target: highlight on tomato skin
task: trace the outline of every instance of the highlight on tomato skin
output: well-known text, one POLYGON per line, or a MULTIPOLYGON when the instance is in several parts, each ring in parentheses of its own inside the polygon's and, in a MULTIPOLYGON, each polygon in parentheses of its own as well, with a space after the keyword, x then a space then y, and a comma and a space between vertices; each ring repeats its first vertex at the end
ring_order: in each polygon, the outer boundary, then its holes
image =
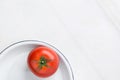
POLYGON ((28 56, 27 61, 28 66, 31 72, 35 75, 39 77, 44 78, 52 76, 57 70, 59 66, 59 58, 56 52, 50 48, 45 46, 40 46, 36 48, 31 51, 28 56))

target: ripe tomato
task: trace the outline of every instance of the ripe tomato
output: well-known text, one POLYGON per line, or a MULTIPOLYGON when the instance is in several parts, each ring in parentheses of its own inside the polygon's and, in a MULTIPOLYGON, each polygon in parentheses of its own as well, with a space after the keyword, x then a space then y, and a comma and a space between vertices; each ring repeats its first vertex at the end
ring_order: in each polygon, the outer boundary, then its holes
POLYGON ((38 47, 32 50, 28 56, 27 63, 29 68, 32 72, 33 73, 37 76, 40 77, 44 77, 42 78, 48 77, 54 74, 58 68, 59 64, 59 58, 55 51, 49 48, 44 46, 39 46, 41 47, 38 47))

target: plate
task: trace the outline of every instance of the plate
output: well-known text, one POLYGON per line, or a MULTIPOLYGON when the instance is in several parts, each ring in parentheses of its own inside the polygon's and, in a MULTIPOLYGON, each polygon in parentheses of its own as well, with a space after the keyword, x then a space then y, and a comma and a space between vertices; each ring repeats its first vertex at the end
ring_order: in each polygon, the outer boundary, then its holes
POLYGON ((41 41, 31 40, 27 40, 23 41, 17 42, 9 46, 2 51, 0 55, 0 80, 74 80, 74 78, 72 70, 70 65, 68 61, 64 55, 56 48, 49 44, 41 41), (60 64, 58 69, 56 73, 50 77, 46 78, 40 78, 36 76, 32 73, 31 72, 28 68, 27 63, 27 57, 30 51, 35 48, 41 45, 42 45, 49 47, 50 48, 51 48, 56 51, 60 59, 60 64))

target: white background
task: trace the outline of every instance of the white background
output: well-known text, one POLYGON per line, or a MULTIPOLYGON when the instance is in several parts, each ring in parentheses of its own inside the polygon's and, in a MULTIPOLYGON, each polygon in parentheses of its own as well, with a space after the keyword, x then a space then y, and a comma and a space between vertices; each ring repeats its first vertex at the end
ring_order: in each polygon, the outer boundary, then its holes
POLYGON ((22 40, 38 40, 46 42, 51 44, 58 48, 68 59, 70 63, 72 66, 75 78, 75 80, 120 80, 120 30, 119 26, 120 22, 119 10, 119 6, 117 6, 118 2, 120 3, 119 0, 0 0, 0 51, 1 51, 6 47, 11 44, 22 40))

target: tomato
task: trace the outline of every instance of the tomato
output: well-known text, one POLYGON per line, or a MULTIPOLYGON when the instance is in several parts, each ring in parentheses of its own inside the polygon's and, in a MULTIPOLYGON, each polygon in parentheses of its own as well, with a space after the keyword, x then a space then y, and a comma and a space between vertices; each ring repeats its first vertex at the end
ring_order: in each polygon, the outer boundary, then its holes
POLYGON ((28 56, 27 63, 29 68, 32 72, 34 74, 39 77, 45 78, 50 76, 54 74, 58 68, 59 64, 59 58, 56 52, 50 48, 49 48, 45 46, 41 46, 39 47, 38 47, 32 50, 28 56))

